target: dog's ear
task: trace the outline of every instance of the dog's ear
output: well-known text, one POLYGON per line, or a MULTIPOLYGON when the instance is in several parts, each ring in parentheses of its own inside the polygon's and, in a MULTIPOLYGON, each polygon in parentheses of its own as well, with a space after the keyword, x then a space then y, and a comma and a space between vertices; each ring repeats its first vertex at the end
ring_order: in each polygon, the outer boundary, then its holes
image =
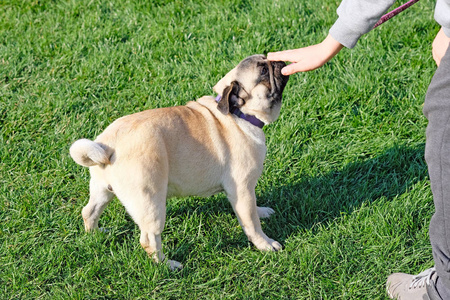
POLYGON ((231 82, 237 79, 236 74, 237 76, 237 72, 236 68, 234 68, 226 74, 223 78, 219 80, 215 86, 213 87, 213 91, 218 94, 221 96, 225 88, 231 84, 231 82))
POLYGON ((245 101, 241 98, 240 99, 239 94, 241 89, 239 84, 237 81, 233 81, 229 84, 231 85, 226 86, 221 94, 222 94, 222 98, 221 99, 218 103, 217 107, 220 112, 224 114, 228 114, 230 110, 230 107, 238 107, 238 108, 244 105, 245 101))

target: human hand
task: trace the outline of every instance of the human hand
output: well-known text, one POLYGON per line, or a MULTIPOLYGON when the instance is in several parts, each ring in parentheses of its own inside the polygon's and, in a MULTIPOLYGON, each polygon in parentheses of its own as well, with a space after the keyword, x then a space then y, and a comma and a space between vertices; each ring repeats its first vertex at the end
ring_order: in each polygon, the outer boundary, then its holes
POLYGON ((446 36, 442 28, 441 28, 437 35, 436 36, 432 44, 432 53, 433 57, 438 67, 440 64, 440 62, 442 58, 445 54, 449 46, 450 40, 450 38, 446 36))
POLYGON ((282 69, 282 75, 291 75, 298 72, 310 71, 318 68, 322 66, 338 53, 344 46, 342 45, 332 37, 329 34, 324 41, 318 44, 302 48, 277 52, 268 53, 267 58, 270 61, 286 61, 293 62, 282 69))

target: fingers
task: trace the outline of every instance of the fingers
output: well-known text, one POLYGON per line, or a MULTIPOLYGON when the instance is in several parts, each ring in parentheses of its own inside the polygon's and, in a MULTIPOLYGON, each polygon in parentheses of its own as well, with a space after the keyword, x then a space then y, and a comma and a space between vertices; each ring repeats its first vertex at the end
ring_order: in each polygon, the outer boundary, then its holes
POLYGON ((282 74, 286 76, 294 74, 300 72, 306 72, 314 70, 324 65, 325 61, 319 61, 321 62, 313 61, 308 61, 302 60, 302 61, 295 63, 290 64, 285 67, 281 70, 282 74))
MULTIPOLYGON (((293 57, 294 51, 295 50, 285 50, 287 51, 273 52, 267 54, 267 59, 270 61, 278 61, 297 62, 297 59, 293 57)), ((299 69, 297 64, 290 64, 281 70, 282 74, 286 76, 291 75, 299 71, 296 70, 299 69)))
POLYGON ((318 45, 314 45, 307 47, 298 49, 282 51, 278 52, 268 53, 267 57, 269 61, 283 61, 292 62, 292 63, 283 68, 281 72, 284 76, 295 74, 293 73, 310 71, 318 68, 322 66, 326 61, 326 57, 324 60, 321 50, 318 45))
POLYGON ((295 50, 285 50, 287 51, 271 52, 267 54, 267 59, 270 61, 286 61, 293 62, 292 57, 293 51, 295 50))
POLYGON ((301 64, 295 63, 288 65, 281 70, 281 72, 284 76, 288 76, 296 73, 301 71, 299 70, 302 69, 298 66, 301 64))
POLYGON ((272 52, 267 54, 267 59, 270 61, 282 61, 291 62, 293 63, 285 67, 281 70, 282 74, 286 76, 291 75, 298 72, 303 71, 302 65, 299 61, 301 57, 301 52, 300 54, 301 49, 298 49, 294 50, 289 50, 276 52, 272 52))

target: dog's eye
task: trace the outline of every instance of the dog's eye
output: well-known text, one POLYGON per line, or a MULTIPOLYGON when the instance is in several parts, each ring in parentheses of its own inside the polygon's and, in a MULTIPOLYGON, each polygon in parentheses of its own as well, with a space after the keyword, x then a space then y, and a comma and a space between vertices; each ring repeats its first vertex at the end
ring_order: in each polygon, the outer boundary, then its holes
POLYGON ((262 67, 261 70, 261 75, 266 75, 268 72, 268 68, 266 65, 262 67))

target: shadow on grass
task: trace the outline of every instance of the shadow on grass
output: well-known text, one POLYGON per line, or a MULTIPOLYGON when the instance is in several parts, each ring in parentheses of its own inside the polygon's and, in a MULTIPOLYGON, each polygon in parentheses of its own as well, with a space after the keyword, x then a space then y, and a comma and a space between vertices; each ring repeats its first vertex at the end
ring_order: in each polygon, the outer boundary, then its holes
POLYGON ((406 192, 414 185, 428 177, 426 162, 424 158, 424 144, 414 147, 410 147, 403 145, 390 148, 377 157, 351 163, 340 169, 316 177, 301 178, 298 183, 287 183, 264 192, 258 199, 265 205, 274 207, 280 215, 275 217, 275 222, 268 221, 268 226, 264 226, 268 234, 277 238, 282 242, 291 234, 300 228, 309 229, 320 223, 325 223, 338 217, 343 213, 350 213, 365 203, 381 198, 385 198, 389 201, 406 192))

